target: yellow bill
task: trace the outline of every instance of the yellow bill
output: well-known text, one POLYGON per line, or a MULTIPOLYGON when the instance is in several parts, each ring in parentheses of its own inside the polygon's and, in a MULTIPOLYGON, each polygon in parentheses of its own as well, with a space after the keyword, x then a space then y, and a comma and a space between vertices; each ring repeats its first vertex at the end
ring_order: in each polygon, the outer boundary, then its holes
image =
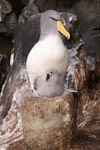
POLYGON ((70 33, 66 30, 61 21, 57 21, 57 30, 61 33, 69 40, 70 38, 70 33))
POLYGON ((14 54, 14 48, 12 48, 11 53, 12 54, 14 54))

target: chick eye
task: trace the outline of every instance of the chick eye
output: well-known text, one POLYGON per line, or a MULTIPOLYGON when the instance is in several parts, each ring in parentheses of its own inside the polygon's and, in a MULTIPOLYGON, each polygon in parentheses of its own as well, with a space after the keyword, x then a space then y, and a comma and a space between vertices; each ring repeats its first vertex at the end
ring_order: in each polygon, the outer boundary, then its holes
POLYGON ((47 74, 46 79, 46 81, 48 81, 50 77, 50 74, 47 74))

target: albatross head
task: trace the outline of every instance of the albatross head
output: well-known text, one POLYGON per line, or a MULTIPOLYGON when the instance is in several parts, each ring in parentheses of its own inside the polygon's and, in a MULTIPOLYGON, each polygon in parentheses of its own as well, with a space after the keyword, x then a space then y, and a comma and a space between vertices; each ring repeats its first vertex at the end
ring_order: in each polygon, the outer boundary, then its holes
POLYGON ((41 29, 41 33, 40 37, 47 36, 45 35, 52 34, 58 34, 59 32, 63 35, 69 40, 70 38, 70 34, 67 30, 66 28, 65 30, 65 20, 61 17, 59 12, 52 10, 49 10, 45 11, 43 14, 42 12, 40 21, 41 29))

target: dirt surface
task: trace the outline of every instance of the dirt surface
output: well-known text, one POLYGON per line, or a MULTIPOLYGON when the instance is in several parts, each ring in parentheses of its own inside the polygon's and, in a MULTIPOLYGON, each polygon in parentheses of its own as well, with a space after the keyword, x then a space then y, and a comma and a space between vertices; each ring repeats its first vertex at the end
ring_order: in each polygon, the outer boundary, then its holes
MULTIPOLYGON (((87 135, 83 133, 78 133, 77 136, 76 142, 73 144, 72 145, 70 149, 71 150, 100 150, 100 133, 97 134, 96 138, 94 137, 90 137, 87 135)), ((23 140, 16 142, 10 145, 10 147, 6 150, 27 150, 26 147, 24 140, 23 140)))

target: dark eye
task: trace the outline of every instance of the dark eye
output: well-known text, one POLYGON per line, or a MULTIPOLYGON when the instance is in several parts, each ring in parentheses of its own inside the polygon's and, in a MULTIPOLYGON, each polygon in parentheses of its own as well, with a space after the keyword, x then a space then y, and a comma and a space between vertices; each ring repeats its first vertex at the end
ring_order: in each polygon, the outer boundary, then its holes
POLYGON ((46 79, 46 81, 48 81, 50 77, 50 74, 47 74, 46 79))
POLYGON ((50 17, 52 20, 57 21, 58 21, 58 20, 52 17, 50 17))

